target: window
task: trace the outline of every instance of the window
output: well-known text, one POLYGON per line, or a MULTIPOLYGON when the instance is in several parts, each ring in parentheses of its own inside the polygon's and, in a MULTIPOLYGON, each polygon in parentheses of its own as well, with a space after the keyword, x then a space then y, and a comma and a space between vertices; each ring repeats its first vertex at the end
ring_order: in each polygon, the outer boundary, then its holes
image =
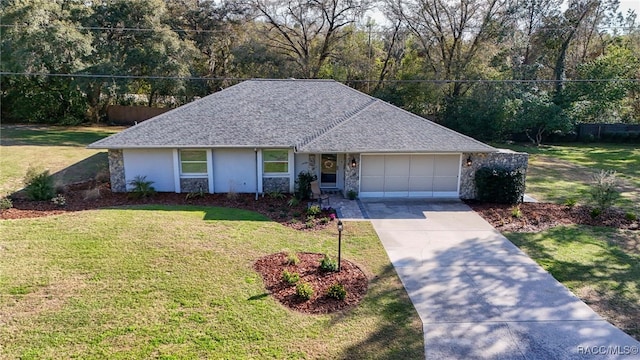
POLYGON ((263 169, 264 173, 279 174, 285 174, 289 172, 289 161, 288 163, 289 154, 288 150, 284 149, 285 150, 263 150, 263 169))
POLYGON ((206 150, 181 150, 180 153, 181 170, 181 174, 186 175, 202 175, 207 174, 207 157, 206 150))

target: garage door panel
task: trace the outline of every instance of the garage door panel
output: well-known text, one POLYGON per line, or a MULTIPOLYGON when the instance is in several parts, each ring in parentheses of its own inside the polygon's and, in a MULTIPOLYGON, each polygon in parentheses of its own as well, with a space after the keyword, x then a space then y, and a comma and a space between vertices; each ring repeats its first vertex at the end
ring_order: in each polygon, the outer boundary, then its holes
POLYGON ((453 192, 457 191, 457 177, 433 177, 433 192, 453 192))
POLYGON ((380 176, 363 176, 361 180, 361 192, 382 192, 384 185, 384 177, 380 176))
POLYGON ((361 171, 363 177, 368 176, 384 176, 385 168, 384 156, 363 156, 361 159, 361 171))
POLYGON ((433 178, 431 177, 423 176, 421 177, 411 177, 409 180, 409 191, 414 191, 412 192, 421 191, 432 191, 433 189, 433 178))
POLYGON ((434 158, 435 165, 434 166, 434 176, 455 176, 457 177, 459 169, 459 161, 460 157, 457 155, 435 155, 434 158))
MULTIPOLYGON (((386 176, 404 176, 408 177, 410 168, 411 156, 407 155, 408 156, 395 155, 397 156, 385 156, 384 169, 386 176)), ((407 183, 406 182, 405 187, 407 183)))
POLYGON ((388 176, 384 178, 384 186, 383 188, 384 192, 396 192, 407 191, 409 184, 409 176, 388 176))
POLYGON ((411 177, 417 176, 420 177, 429 177, 433 176, 434 164, 434 155, 415 155, 411 157, 410 174, 411 177))

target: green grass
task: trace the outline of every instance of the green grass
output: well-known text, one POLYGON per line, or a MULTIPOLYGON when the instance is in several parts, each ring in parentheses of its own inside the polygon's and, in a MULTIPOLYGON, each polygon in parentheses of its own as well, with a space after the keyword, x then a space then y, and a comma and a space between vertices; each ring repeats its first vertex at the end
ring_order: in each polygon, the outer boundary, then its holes
POLYGON ((0 196, 15 192, 23 187, 22 181, 27 170, 30 166, 49 170, 57 184, 65 184, 87 180, 94 178, 96 174, 108 168, 107 155, 106 151, 90 150, 84 146, 121 130, 123 128, 89 127, 50 127, 3 125, 0 129, 0 196))
POLYGON ((530 156, 527 178, 527 193, 539 200, 558 203, 562 203, 569 198, 574 198, 585 204, 589 201, 589 190, 591 182, 591 176, 601 169, 616 171, 620 182, 620 188, 623 196, 618 205, 626 210, 634 210, 640 200, 640 147, 632 144, 587 144, 574 143, 570 144, 554 145, 536 147, 511 144, 496 144, 497 147, 504 147, 517 151, 528 152, 530 156))
POLYGON ((507 237, 574 293, 584 300, 608 320, 637 339, 640 339, 640 266, 640 236, 637 232, 621 231, 615 229, 581 226, 558 227, 539 233, 505 233, 507 237))
POLYGON ((252 268, 253 261, 264 255, 281 251, 307 251, 335 254, 337 233, 333 228, 315 232, 299 232, 270 221, 258 214, 236 209, 152 206, 148 207, 98 210, 44 218, 2 221, 0 236, 0 317, 3 322, 0 333, 3 357, 12 358, 225 358, 241 359, 264 358, 350 358, 361 359, 420 358, 424 356, 420 321, 370 224, 365 222, 345 223, 343 252, 345 258, 359 264, 371 279, 368 294, 359 306, 342 314, 313 316, 290 311, 273 300, 265 291, 260 277, 252 268))

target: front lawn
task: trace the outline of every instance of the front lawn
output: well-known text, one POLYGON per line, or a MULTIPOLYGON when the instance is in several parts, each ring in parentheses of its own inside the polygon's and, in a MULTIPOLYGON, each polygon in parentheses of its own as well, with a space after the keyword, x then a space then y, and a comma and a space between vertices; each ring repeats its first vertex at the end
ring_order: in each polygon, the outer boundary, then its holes
POLYGON ((538 233, 504 233, 508 238, 603 317, 628 334, 640 340, 640 233, 636 231, 625 231, 608 228, 581 226, 560 226, 538 233))
POLYGON ((343 234, 343 257, 359 265, 370 278, 368 294, 359 306, 346 312, 332 315, 306 315, 286 309, 267 294, 260 277, 252 268, 254 261, 264 255, 286 250, 336 254, 337 232, 333 227, 314 232, 301 232, 277 224, 256 213, 235 209, 208 207, 151 206, 86 211, 35 219, 7 220, 1 222, 0 243, 0 341, 3 358, 223 358, 232 359, 267 358, 332 358, 357 359, 424 358, 421 323, 371 225, 365 222, 347 222, 343 234))

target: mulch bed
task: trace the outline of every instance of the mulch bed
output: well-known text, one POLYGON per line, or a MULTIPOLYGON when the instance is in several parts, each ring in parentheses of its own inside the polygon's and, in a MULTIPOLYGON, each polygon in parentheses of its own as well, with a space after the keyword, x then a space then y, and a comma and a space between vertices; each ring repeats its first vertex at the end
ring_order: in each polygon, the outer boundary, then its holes
POLYGON ((335 226, 335 222, 329 217, 329 212, 325 211, 312 220, 307 219, 306 214, 307 202, 304 201, 291 207, 288 203, 290 197, 286 196, 278 198, 268 196, 259 196, 257 201, 254 194, 236 194, 232 197, 225 194, 204 194, 203 196, 187 197, 187 194, 165 193, 157 193, 150 197, 144 198, 134 198, 125 193, 111 193, 109 183, 101 183, 94 181, 86 182, 68 185, 58 191, 63 194, 67 205, 59 206, 49 201, 28 201, 21 192, 12 195, 13 208, 5 210, 0 210, 0 219, 10 219, 33 218, 86 210, 123 206, 146 205, 179 205, 212 206, 244 209, 257 212, 264 215, 274 221, 298 230, 315 230, 330 226, 335 226))
POLYGON ((591 216, 592 207, 580 205, 572 207, 549 203, 524 203, 517 205, 519 209, 519 216, 514 216, 514 205, 483 203, 472 201, 467 201, 468 205, 501 232, 539 232, 560 225, 569 225, 574 224, 609 227, 632 230, 639 230, 638 220, 627 219, 625 212, 615 208, 611 208, 596 216, 591 216))
POLYGON ((313 314, 325 314, 345 310, 357 305, 366 294, 368 286, 368 279, 359 267, 347 260, 341 259, 341 272, 324 272, 320 270, 319 265, 324 255, 313 253, 296 253, 300 261, 297 265, 287 264, 287 253, 278 253, 259 258, 253 267, 263 278, 266 288, 272 296, 284 305, 297 311, 313 314), (301 276, 299 282, 307 282, 314 288, 314 295, 308 300, 303 299, 296 295, 296 285, 288 283, 282 280, 282 274, 284 270, 297 273, 301 276), (327 296, 327 291, 330 286, 337 283, 343 285, 348 293, 344 300, 339 300, 327 296))

